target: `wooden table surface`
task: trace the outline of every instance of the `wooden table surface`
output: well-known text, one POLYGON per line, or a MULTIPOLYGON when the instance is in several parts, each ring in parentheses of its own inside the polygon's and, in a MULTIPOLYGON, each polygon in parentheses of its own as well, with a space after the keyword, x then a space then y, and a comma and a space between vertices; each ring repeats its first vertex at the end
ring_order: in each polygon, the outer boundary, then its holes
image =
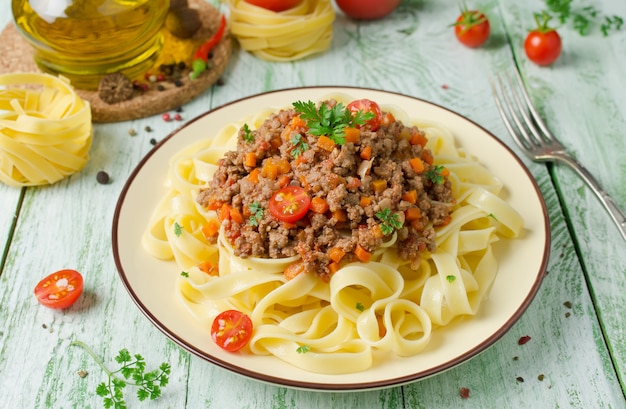
MULTIPOLYGON (((118 196, 132 170, 152 147, 149 139, 161 140, 182 123, 174 121, 166 123, 158 115, 137 121, 95 125, 90 159, 83 171, 51 186, 18 189, 0 184, 0 408, 97 408, 103 405, 94 388, 107 378, 85 352, 69 344, 76 338, 90 345, 111 367, 116 353, 123 348, 142 354, 150 367, 167 360, 172 366, 170 383, 156 402, 138 402, 129 386, 126 394, 129 407, 184 408, 422 408, 447 407, 482 408, 626 408, 626 244, 590 189, 572 171, 562 166, 547 166, 522 158, 539 184, 549 210, 552 232, 552 250, 547 274, 534 301, 510 331, 480 355, 445 372, 408 385, 362 392, 329 393, 290 389, 261 383, 221 369, 179 348, 149 322, 132 301, 119 278, 111 250, 112 217, 118 196), (44 275, 62 268, 76 268, 85 276, 85 292, 77 304, 64 312, 41 308, 32 293, 35 285, 44 275), (110 184, 97 184, 95 175, 103 169, 111 175, 110 184), (462 399, 458 391, 463 387, 470 389, 470 398, 462 399), (524 346, 517 345, 520 336, 532 336, 524 346), (76 374, 82 368, 89 373, 84 379, 76 374), (131 127, 139 133, 129 137, 131 127)), ((543 68, 530 63, 523 53, 523 37, 534 23, 532 13, 545 7, 542 1, 483 0, 467 4, 484 10, 491 20, 492 34, 486 46, 468 50, 457 42, 449 25, 457 18, 460 2, 453 0, 404 0, 394 13, 379 21, 357 22, 337 13, 332 46, 327 52, 301 61, 284 63, 265 62, 235 47, 221 86, 216 86, 183 107, 184 121, 230 101, 271 90, 312 85, 344 85, 376 88, 415 96, 454 110, 483 126, 520 154, 506 130, 493 102, 488 80, 489 74, 518 65, 534 100, 550 128, 589 169, 624 210, 626 202, 626 28, 603 37, 596 26, 588 36, 582 37, 569 26, 562 27, 563 53, 554 65, 543 68)), ((579 7, 592 4, 604 14, 626 17, 626 3, 622 0, 574 1, 579 7)), ((0 4, 0 27, 11 23, 10 1, 0 4)))

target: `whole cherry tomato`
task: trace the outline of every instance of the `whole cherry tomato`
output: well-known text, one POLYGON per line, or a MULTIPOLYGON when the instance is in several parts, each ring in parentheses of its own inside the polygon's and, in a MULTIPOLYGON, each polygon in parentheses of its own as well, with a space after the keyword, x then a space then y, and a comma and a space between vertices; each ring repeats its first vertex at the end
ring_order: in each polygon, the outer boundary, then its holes
POLYGON ((279 12, 287 10, 296 6, 302 2, 302 0, 244 0, 249 3, 272 11, 279 12))
POLYGON ((337 6, 348 16, 355 19, 376 19, 381 18, 389 14, 396 9, 400 2, 400 0, 336 0, 337 6))
POLYGON ((468 10, 464 8, 454 24, 456 37, 464 45, 471 48, 475 48, 479 47, 486 42, 490 34, 490 24, 488 18, 481 12, 477 10, 468 10))
POLYGON ((535 19, 537 23, 537 28, 529 32, 524 43, 524 49, 527 56, 531 61, 541 66, 546 66, 551 64, 557 60, 561 52, 562 46, 562 41, 557 31, 549 27, 548 23, 551 17, 545 13, 541 14, 535 13, 535 19))
POLYGON ((213 340, 218 346, 227 351, 232 352, 238 351, 246 345, 252 336, 253 324, 249 316, 237 310, 227 310, 217 315, 213 322, 211 329, 211 336, 213 340))
POLYGON ((379 127, 382 120, 382 111, 377 103, 368 99, 361 99, 353 101, 347 105, 347 109, 351 111, 353 114, 359 111, 366 113, 370 112, 373 114, 373 118, 365 122, 366 123, 360 127, 367 126, 373 131, 376 131, 379 127))
POLYGON ((307 192, 302 188, 298 186, 288 186, 279 190, 270 198, 269 205, 269 209, 271 214, 278 219, 285 222, 290 223, 296 222, 305 216, 309 209, 311 200, 307 192))
POLYGON ((79 272, 69 269, 64 269, 50 274, 39 282, 34 289, 34 293, 39 303, 47 307, 55 309, 63 309, 68 307, 75 303, 80 296, 83 290, 83 277, 79 272))

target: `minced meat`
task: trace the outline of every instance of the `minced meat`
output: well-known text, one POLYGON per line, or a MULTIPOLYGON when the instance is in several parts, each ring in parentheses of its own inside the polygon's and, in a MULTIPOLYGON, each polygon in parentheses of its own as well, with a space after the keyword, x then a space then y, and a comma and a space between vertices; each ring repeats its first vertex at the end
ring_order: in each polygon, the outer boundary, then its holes
MULTIPOLYGON (((200 191, 197 200, 202 206, 220 212, 226 238, 238 257, 281 258, 300 255, 304 263, 303 271, 316 273, 327 280, 336 267, 328 252, 334 247, 346 253, 341 262, 358 260, 357 247, 371 254, 393 233, 397 233, 397 254, 416 268, 424 251, 434 252, 436 248, 434 227, 449 223, 451 206, 454 200, 445 168, 432 164, 432 154, 425 146, 424 134, 417 127, 404 124, 383 112, 384 119, 375 130, 368 124, 361 127, 358 140, 337 144, 329 151, 318 144, 319 137, 309 133, 309 124, 302 120, 294 109, 286 109, 272 115, 255 131, 245 126, 239 130, 237 150, 229 152, 220 160, 218 168, 211 182, 200 191), (275 193, 286 186, 299 186, 311 198, 323 199, 328 209, 320 214, 311 208, 296 222, 286 222, 269 211, 269 201, 275 193), (395 218, 396 226, 382 228, 386 221, 380 217, 385 212, 395 218), (410 160, 420 158, 423 169, 415 169, 410 160), (246 162, 247 155, 253 153, 254 166, 246 162), (230 217, 229 208, 244 217, 230 217)), ((333 107, 336 101, 321 102, 333 107)))

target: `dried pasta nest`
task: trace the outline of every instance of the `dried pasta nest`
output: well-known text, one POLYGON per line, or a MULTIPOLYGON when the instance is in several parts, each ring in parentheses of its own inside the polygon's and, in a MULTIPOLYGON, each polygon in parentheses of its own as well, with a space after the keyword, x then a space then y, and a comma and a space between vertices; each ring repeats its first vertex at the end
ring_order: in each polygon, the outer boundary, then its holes
POLYGON ((253 5, 243 0, 225 0, 230 9, 230 26, 231 32, 237 39, 243 49, 252 53, 259 58, 270 61, 291 61, 301 59, 327 50, 330 46, 333 34, 332 24, 335 18, 335 12, 330 0, 304 0, 298 5, 290 9, 280 12, 276 12, 253 5))
POLYGON ((98 94, 101 100, 109 104, 113 104, 129 100, 133 97, 134 92, 134 88, 132 83, 128 77, 122 73, 119 72, 106 75, 100 81, 98 89, 98 94))

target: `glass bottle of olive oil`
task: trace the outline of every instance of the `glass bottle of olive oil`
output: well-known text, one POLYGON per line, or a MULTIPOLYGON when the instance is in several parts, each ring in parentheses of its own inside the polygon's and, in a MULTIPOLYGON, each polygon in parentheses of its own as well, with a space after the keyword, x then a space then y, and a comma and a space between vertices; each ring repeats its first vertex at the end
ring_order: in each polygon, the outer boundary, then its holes
POLYGON ((42 71, 67 77, 75 88, 82 89, 97 89, 100 79, 108 73, 122 72, 132 79, 139 77, 151 67, 157 59, 163 44, 161 30, 169 9, 169 0, 12 0, 12 11, 16 25, 22 34, 35 49, 35 61, 42 71))

